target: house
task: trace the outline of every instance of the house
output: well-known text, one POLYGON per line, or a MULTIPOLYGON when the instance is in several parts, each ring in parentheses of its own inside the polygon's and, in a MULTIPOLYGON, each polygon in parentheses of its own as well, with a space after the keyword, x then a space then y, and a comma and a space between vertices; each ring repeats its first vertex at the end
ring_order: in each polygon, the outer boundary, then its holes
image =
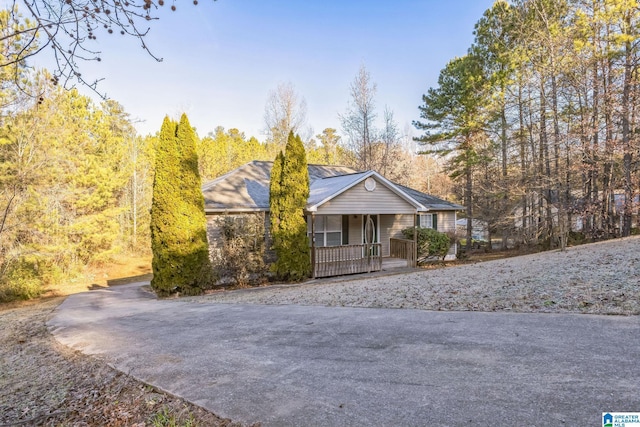
MULTIPOLYGON (((401 258, 407 260, 408 266, 415 262, 415 242, 403 239, 402 230, 416 225, 433 228, 443 232, 455 232, 456 213, 464 207, 391 182, 374 171, 357 171, 348 167, 336 166, 309 165, 310 195, 305 210, 312 249, 312 262, 314 277, 319 277, 381 270, 383 258, 401 258)), ((272 162, 253 161, 203 185, 208 235, 211 251, 218 249, 223 237, 222 224, 226 221, 245 221, 248 217, 257 215, 264 226, 266 246, 270 248, 269 223, 269 191, 272 162)), ((455 258, 455 244, 447 258, 455 258)), ((267 253, 266 258, 274 255, 267 253)))
POLYGON ((487 242, 489 237, 488 228, 488 223, 485 221, 477 219, 462 218, 456 221, 457 234, 461 236, 465 236, 467 228, 467 222, 470 221, 472 222, 472 240, 477 241, 487 242))

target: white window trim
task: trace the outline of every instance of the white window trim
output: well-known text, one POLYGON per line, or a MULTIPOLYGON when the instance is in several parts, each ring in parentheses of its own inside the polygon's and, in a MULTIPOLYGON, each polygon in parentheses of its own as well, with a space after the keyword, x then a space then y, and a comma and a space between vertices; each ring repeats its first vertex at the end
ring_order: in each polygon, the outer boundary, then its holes
MULTIPOLYGON (((315 221, 322 219, 322 231, 314 226, 314 230, 315 235, 322 235, 322 241, 315 240, 315 247, 327 247, 327 233, 340 233, 340 245, 336 245, 341 247, 342 243, 342 237, 343 232, 342 227, 342 215, 315 215, 315 221), (328 225, 327 216, 335 216, 340 218, 339 222, 340 226, 339 230, 327 229, 327 223, 328 225)), ((311 232, 311 228, 312 227, 308 226, 307 234, 311 242, 314 237, 311 232)), ((309 222, 314 217, 310 216, 309 222)))
POLYGON ((425 214, 419 214, 419 226, 422 228, 429 228, 433 229, 433 215, 435 214, 429 213, 425 214))

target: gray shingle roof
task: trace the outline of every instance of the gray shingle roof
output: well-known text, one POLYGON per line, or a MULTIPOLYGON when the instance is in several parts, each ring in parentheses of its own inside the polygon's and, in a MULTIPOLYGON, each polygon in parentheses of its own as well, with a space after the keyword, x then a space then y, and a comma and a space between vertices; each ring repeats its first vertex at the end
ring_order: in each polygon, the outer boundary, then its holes
POLYGON ((394 184, 412 197, 417 201, 426 207, 430 210, 438 211, 449 210, 462 210, 465 208, 463 206, 453 203, 447 201, 427 194, 399 184, 394 184))
MULTIPOLYGON (((253 161, 234 170, 203 185, 202 189, 205 202, 205 210, 210 212, 257 211, 269 211, 269 189, 270 175, 273 162, 263 161, 253 161)), ((341 166, 309 165, 310 189, 309 206, 313 206, 353 185, 372 172, 359 172, 349 167, 341 166)), ((461 206, 395 183, 390 183, 403 192, 430 210, 462 210, 461 206)))
MULTIPOLYGON (((269 189, 270 175, 273 162, 267 161, 253 161, 238 168, 203 185, 202 189, 205 202, 205 209, 211 211, 238 211, 269 210, 269 189)), ((308 165, 311 188, 315 181, 325 178, 348 175, 356 172, 353 168, 341 166, 308 165)))
POLYGON ((319 203, 343 189, 351 187, 355 183, 364 178, 369 172, 358 172, 350 174, 324 178, 316 180, 310 184, 310 193, 307 205, 315 205, 319 203))

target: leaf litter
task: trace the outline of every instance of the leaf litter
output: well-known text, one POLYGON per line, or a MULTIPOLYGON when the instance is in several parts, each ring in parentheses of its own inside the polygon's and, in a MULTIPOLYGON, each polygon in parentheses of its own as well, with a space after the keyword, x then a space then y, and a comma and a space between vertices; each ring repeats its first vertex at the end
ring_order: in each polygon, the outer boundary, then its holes
POLYGON ((0 309, 0 426, 132 426, 136 427, 153 426, 195 426, 238 427, 242 425, 227 419, 223 419, 202 408, 156 389, 112 368, 98 358, 74 351, 58 343, 49 332, 45 324, 52 311, 62 302, 62 297, 18 307, 0 309))

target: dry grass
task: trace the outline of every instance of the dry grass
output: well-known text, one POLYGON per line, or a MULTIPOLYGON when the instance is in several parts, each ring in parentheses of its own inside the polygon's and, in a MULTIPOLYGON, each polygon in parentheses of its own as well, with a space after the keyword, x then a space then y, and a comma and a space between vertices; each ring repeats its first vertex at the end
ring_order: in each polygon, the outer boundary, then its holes
POLYGON ((262 288, 245 291, 218 293, 207 296, 205 300, 265 304, 287 304, 422 309, 429 310, 484 311, 541 312, 638 315, 640 310, 640 237, 632 237, 570 248, 564 252, 556 251, 485 261, 478 261, 438 268, 407 274, 369 277, 362 276, 352 280, 328 281, 289 287, 262 288))
POLYGON ((64 299, 59 296, 100 288, 150 279, 150 257, 130 257, 108 266, 87 269, 82 277, 70 283, 46 290, 45 297, 36 300, 0 305, 0 426, 140 426, 241 426, 227 419, 222 419, 204 409, 162 392, 110 367, 99 359, 73 351, 55 341, 47 329, 45 322, 52 312, 64 299))
POLYGON ((63 283, 46 288, 43 294, 44 298, 59 296, 64 296, 95 289, 104 288, 115 285, 130 283, 137 281, 148 281, 152 278, 151 261, 151 255, 121 255, 108 264, 101 266, 92 266, 85 268, 81 275, 63 283))

